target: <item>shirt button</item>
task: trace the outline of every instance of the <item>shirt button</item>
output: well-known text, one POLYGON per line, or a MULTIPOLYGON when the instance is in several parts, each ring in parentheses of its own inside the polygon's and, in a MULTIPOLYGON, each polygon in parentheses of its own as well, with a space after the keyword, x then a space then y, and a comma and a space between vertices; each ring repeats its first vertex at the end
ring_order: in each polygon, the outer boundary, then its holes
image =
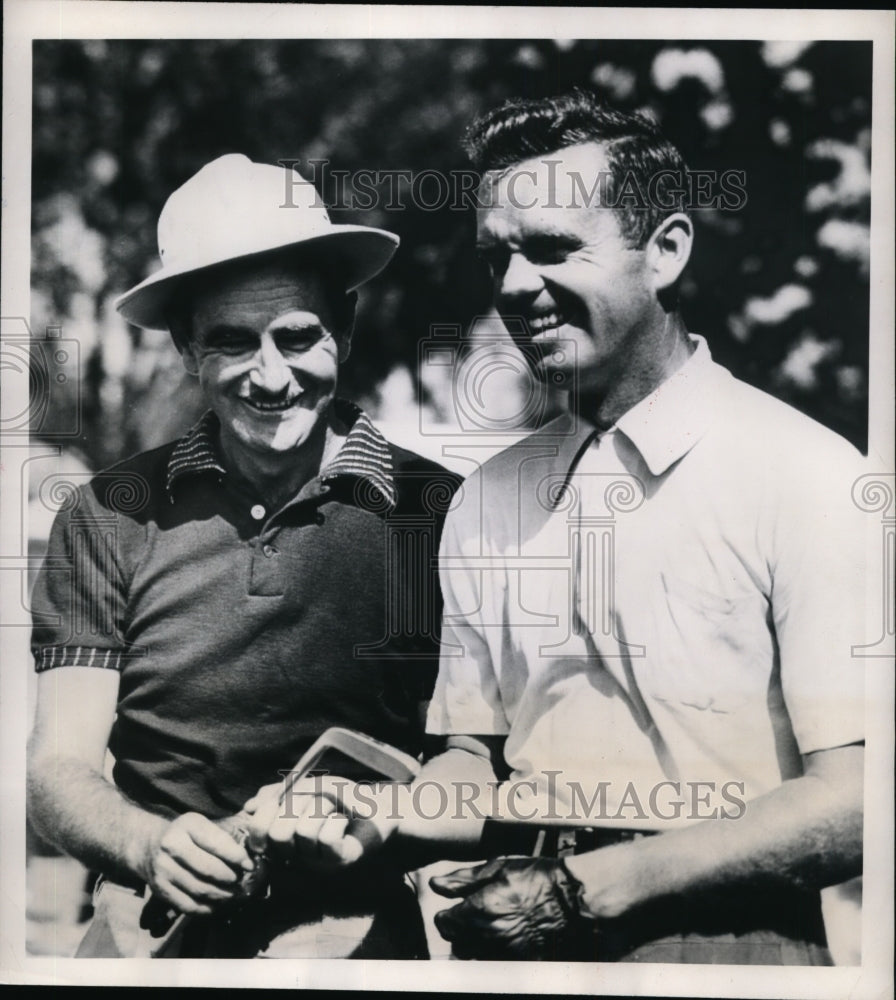
POLYGON ((265 544, 262 549, 263 553, 266 557, 270 557, 274 555, 275 551, 273 547, 269 544, 265 544))
POLYGON ((250 513, 253 519, 258 520, 265 518, 266 510, 261 504, 257 504, 251 507, 250 513))

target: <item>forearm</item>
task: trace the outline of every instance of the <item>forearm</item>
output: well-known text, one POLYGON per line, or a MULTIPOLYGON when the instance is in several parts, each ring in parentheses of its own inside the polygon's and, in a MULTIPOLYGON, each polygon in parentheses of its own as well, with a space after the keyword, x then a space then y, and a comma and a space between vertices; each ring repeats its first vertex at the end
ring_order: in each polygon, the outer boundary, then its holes
POLYGON ((80 760, 38 760, 31 763, 28 786, 28 815, 36 830, 47 840, 94 870, 131 875, 147 881, 146 863, 150 843, 158 842, 169 821, 145 811, 129 801, 96 770, 80 760))
POLYGON ((862 816, 861 747, 840 748, 838 764, 821 774, 806 774, 747 804, 746 812, 739 819, 709 820, 689 827, 567 859, 567 867, 585 885, 585 904, 596 917, 617 917, 637 906, 662 897, 723 888, 740 884, 787 884, 800 887, 820 887, 847 879, 861 872, 862 844, 862 816))
POLYGON ((428 761, 412 784, 403 786, 387 785, 374 795, 365 792, 363 804, 359 801, 353 811, 356 818, 373 821, 383 839, 391 839, 404 859, 412 858, 414 867, 442 858, 465 859, 478 857, 478 846, 492 797, 491 791, 497 780, 489 749, 472 738, 469 742, 474 751, 453 745, 428 761))

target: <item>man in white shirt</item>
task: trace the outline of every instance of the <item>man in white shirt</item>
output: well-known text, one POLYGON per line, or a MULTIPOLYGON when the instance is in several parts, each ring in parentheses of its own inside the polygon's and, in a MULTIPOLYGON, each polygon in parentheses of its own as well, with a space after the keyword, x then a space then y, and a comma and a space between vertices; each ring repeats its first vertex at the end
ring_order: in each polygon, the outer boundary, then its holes
POLYGON ((647 120, 598 106, 584 93, 500 107, 471 127, 467 146, 480 175, 477 245, 492 271, 496 307, 539 378, 570 389, 570 412, 488 462, 467 481, 442 535, 441 576, 445 607, 440 671, 427 729, 446 738, 446 751, 428 763, 402 809, 401 834, 438 845, 443 857, 520 854, 434 879, 435 891, 464 901, 436 918, 458 957, 787 964, 828 964, 817 889, 862 871, 863 700, 861 662, 850 655, 863 632, 863 524, 851 497, 861 458, 846 442, 794 410, 736 379, 712 361, 706 341, 687 333, 676 292, 690 254, 694 231, 686 210, 688 176, 678 153, 647 120), (512 845, 509 825, 486 822, 502 812, 538 837, 512 845), (464 808, 438 808, 446 790, 460 790, 464 808), (501 810, 490 791, 498 779, 505 783, 501 810))
POLYGON ((693 243, 681 159, 653 126, 574 96, 500 108, 472 128, 469 145, 482 179, 477 243, 493 272, 497 310, 528 333, 523 346, 539 375, 571 386, 571 412, 491 461, 465 483, 463 503, 449 517, 443 543, 442 581, 446 600, 442 666, 427 725, 457 748, 431 763, 424 780, 488 771, 499 750, 512 781, 526 781, 548 829, 592 819, 592 833, 574 833, 567 858, 501 861, 437 881, 440 891, 467 898, 439 921, 459 954, 483 957, 568 957, 658 961, 813 963, 827 961, 815 889, 861 869, 863 721, 861 669, 849 649, 862 640, 862 517, 850 500, 860 458, 846 442, 784 405, 740 382, 712 361, 705 341, 689 335, 677 307, 677 287, 693 243), (646 209, 620 193, 631 176, 646 194, 646 209))

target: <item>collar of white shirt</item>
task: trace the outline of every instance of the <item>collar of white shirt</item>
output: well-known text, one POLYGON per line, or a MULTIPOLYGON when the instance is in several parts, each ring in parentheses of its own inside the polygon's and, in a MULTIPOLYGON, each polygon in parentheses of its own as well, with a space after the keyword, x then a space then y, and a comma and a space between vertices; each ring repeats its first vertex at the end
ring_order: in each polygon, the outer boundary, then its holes
POLYGON ((691 450, 711 426, 715 410, 715 375, 723 370, 713 362, 706 341, 700 336, 690 335, 696 349, 684 364, 656 389, 621 416, 615 425, 636 447, 653 476, 659 476, 691 450))
MULTIPOLYGON (((729 374, 712 361, 710 350, 704 338, 697 335, 689 335, 696 348, 684 364, 651 393, 623 414, 609 430, 622 432, 638 450, 652 475, 659 476, 686 454, 701 438, 710 427, 716 411, 718 374, 729 374)), ((558 471, 571 472, 597 433, 593 425, 583 418, 565 413, 543 428, 539 436, 557 441, 558 447, 555 460, 551 463, 558 471)))

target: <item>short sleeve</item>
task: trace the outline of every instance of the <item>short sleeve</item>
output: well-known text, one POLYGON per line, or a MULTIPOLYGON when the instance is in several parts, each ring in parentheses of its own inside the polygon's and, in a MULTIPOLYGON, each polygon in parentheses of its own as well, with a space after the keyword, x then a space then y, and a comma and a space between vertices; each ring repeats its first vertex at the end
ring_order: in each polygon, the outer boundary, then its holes
MULTIPOLYGON (((482 508, 479 490, 480 478, 474 475, 463 484, 461 501, 446 519, 440 550, 440 578, 444 604, 439 669, 434 694, 428 710, 427 731, 433 734, 507 735, 510 728, 503 709, 492 649, 487 639, 483 616, 483 568, 475 563, 488 543, 480 515, 482 508)), ((491 633, 501 631, 493 627, 491 633)))
POLYGON ((872 523, 855 499, 864 470, 859 456, 839 440, 834 448, 811 450, 801 459, 799 482, 791 481, 790 500, 782 507, 788 512, 778 529, 777 555, 773 569, 772 613, 780 654, 782 691, 797 744, 802 754, 860 742, 864 737, 864 663, 860 648, 874 638, 867 636, 865 610, 869 601, 883 601, 883 594, 872 595, 868 588, 881 587, 881 575, 872 571, 872 523))
POLYGON ((32 651, 37 672, 65 666, 92 667, 120 670, 126 655, 123 625, 126 602, 126 590, 118 557, 120 524, 115 514, 98 506, 89 485, 74 492, 69 506, 58 513, 51 529, 47 552, 32 594, 32 651))

